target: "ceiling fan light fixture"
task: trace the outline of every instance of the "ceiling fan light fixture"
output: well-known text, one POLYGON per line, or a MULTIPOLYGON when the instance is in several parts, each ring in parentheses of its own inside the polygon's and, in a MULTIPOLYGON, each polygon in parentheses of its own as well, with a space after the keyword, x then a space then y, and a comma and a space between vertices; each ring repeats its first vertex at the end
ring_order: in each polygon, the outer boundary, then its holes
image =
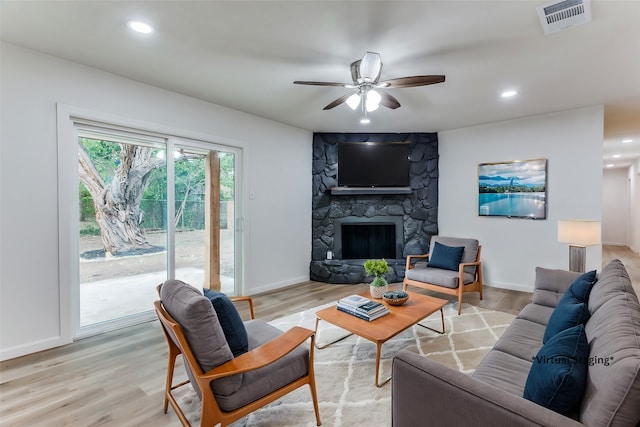
POLYGON ((359 72, 360 70, 360 78, 364 81, 375 82, 379 77, 381 71, 382 65, 380 56, 378 53, 370 52, 366 52, 360 63, 359 72))
POLYGON ((381 101, 381 96, 377 91, 373 90, 369 90, 366 94, 366 108, 368 112, 374 111, 378 109, 381 101))
POLYGON ((347 98, 346 102, 349 107, 353 110, 357 109, 360 103, 361 98, 359 94, 355 93, 353 94, 347 98))

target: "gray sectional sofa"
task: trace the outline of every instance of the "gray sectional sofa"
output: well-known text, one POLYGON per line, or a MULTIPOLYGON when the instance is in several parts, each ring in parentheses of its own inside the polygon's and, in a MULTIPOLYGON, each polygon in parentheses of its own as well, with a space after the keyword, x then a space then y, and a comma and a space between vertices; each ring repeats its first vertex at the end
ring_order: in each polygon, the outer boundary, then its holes
POLYGON ((586 371, 586 386, 577 410, 566 416, 524 398, 523 394, 533 360, 543 345, 543 338, 548 321, 560 299, 579 274, 566 271, 537 268, 533 301, 524 308, 503 334, 472 375, 465 374, 422 356, 408 351, 401 351, 393 360, 392 401, 393 427, 411 427, 423 425, 446 426, 630 426, 640 426, 640 305, 624 265, 618 260, 614 260, 603 269, 589 295, 587 305, 590 316, 584 325, 588 344, 588 357, 585 361, 586 371))

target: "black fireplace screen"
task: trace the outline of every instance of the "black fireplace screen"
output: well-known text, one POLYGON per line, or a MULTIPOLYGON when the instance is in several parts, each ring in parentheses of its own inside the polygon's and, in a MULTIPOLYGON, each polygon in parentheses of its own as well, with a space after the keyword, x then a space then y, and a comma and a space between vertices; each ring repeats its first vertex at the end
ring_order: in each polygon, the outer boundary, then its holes
POLYGON ((369 223, 365 224, 342 224, 342 259, 360 259, 383 258, 392 259, 396 258, 396 233, 394 224, 376 224, 369 223))

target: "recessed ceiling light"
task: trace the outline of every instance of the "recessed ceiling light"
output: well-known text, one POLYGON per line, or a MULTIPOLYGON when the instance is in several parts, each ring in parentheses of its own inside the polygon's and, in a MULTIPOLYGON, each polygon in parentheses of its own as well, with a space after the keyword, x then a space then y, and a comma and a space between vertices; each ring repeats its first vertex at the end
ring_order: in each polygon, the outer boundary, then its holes
POLYGON ((631 143, 632 141, 632 139, 626 139, 621 141, 623 142, 621 143, 631 143))
POLYGON ((615 154, 611 157, 615 158, 619 158, 622 156, 619 154, 615 154))
POLYGON ((368 124, 370 123, 370 119, 367 117, 363 117, 365 118, 360 119, 360 123, 363 124, 368 124))
POLYGON ((153 32, 153 28, 149 25, 145 23, 140 21, 131 20, 127 22, 128 27, 137 32, 145 34, 149 34, 149 33, 153 32))
POLYGON ((614 167, 614 164, 607 164, 606 167, 609 168, 614 167))
POLYGON ((517 95, 517 91, 513 90, 510 90, 502 92, 501 96, 504 98, 508 98, 517 95))

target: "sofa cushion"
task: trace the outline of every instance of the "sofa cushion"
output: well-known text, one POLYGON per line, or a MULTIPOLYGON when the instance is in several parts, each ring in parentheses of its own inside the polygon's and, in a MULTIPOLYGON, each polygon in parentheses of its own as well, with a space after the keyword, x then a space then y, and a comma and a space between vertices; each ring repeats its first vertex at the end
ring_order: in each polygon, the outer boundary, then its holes
POLYGON ((607 264, 602 270, 597 282, 593 287, 590 294, 588 304, 589 311, 593 315, 599 308, 613 297, 620 294, 622 292, 626 294, 631 294, 637 297, 630 284, 630 279, 625 267, 621 261, 616 259, 607 264))
POLYGON ((524 398, 562 414, 568 414, 576 410, 582 399, 587 379, 587 374, 589 346, 583 324, 580 324, 558 333, 543 346, 535 357, 527 378, 523 394, 524 398))
POLYGON ((591 317, 585 326, 586 335, 590 345, 589 360, 589 378, 579 413, 580 420, 587 426, 635 426, 640 424, 640 305, 626 270, 619 260, 614 260, 605 266, 589 297, 589 307, 591 311, 591 317))
POLYGON ((535 323, 546 326, 548 323, 550 317, 553 312, 554 308, 548 306, 530 303, 525 306, 520 312, 517 316, 518 319, 528 320, 535 323))
MULTIPOLYGON (((216 313, 210 301, 201 294, 199 290, 179 280, 172 279, 165 282, 161 288, 161 301, 167 312, 179 323, 201 369, 206 372, 234 358, 226 340, 216 313)), ((240 386, 242 379, 242 373, 238 376, 220 379, 212 383, 213 392, 232 393, 240 386)), ((193 385, 198 394, 197 385, 193 385)))
POLYGON ((209 289, 203 289, 204 296, 210 300, 214 308, 228 344, 234 356, 236 357, 248 351, 248 339, 247 332, 241 317, 231 299, 223 293, 209 289))
POLYGON ((493 348, 495 349, 522 359, 531 362, 542 346, 542 338, 545 330, 545 326, 535 322, 519 318, 516 318, 500 337, 493 348))
POLYGON ((558 333, 566 329, 585 323, 589 318, 589 312, 587 306, 584 302, 577 302, 577 300, 570 298, 563 298, 553 312, 550 317, 544 333, 543 343, 547 343, 550 339, 558 333))
POLYGON ((474 379, 481 381, 518 396, 522 396, 528 373, 532 364, 531 360, 526 360, 495 349, 489 352, 481 362, 472 375, 474 379))
POLYGON ((567 270, 551 269, 536 267, 535 285, 533 295, 533 303, 546 306, 555 307, 570 286, 582 273, 566 271, 567 270))
POLYGON ((439 268, 449 270, 458 271, 460 262, 462 258, 464 250, 464 246, 447 246, 435 241, 433 250, 429 258, 428 266, 432 268, 439 268))

